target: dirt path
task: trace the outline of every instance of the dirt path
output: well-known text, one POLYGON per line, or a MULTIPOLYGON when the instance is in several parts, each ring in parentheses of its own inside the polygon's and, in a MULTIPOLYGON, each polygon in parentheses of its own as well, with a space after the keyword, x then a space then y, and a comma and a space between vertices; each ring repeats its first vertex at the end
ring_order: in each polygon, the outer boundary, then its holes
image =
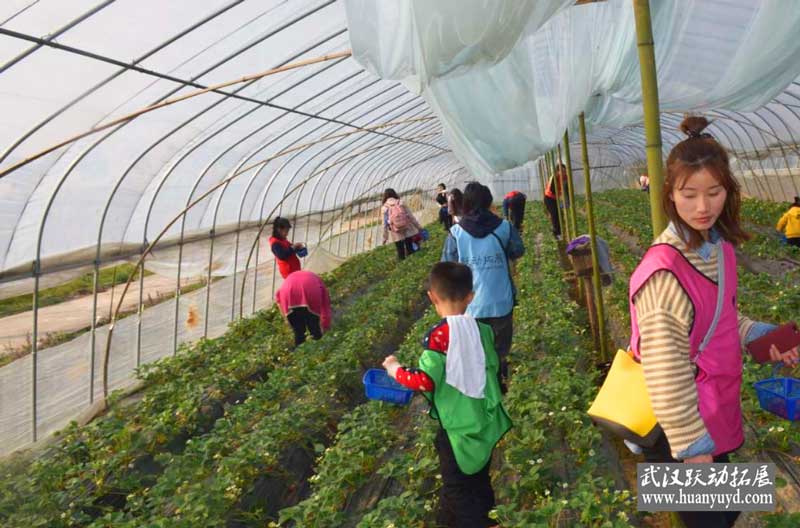
MULTIPOLYGON (((49 334, 70 333, 91 327, 93 296, 87 295, 58 304, 38 309, 38 332, 40 340, 49 334)), ((0 357, 24 346, 30 342, 32 330, 33 312, 28 311, 0 319, 0 357)), ((161 299, 175 295, 176 279, 155 275, 150 275, 143 278, 144 304, 157 302, 161 299)), ((108 320, 113 299, 114 307, 117 303, 124 285, 119 285, 98 294, 97 317, 100 322, 108 320)), ((122 312, 131 312, 137 309, 139 298, 139 281, 134 279, 123 302, 122 312)), ((195 277, 181 280, 181 288, 200 282, 195 277)))

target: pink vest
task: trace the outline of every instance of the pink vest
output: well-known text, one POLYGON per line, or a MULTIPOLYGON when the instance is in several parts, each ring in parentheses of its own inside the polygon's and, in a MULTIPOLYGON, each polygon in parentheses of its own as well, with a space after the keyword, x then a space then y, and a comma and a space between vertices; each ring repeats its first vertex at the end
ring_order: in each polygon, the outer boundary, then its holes
MULTIPOLYGON (((723 241, 725 287, 721 314, 716 328, 707 346, 696 361, 698 372, 695 379, 699 402, 699 412, 710 435, 714 441, 716 448, 713 454, 717 455, 735 450, 741 446, 744 441, 740 396, 742 377, 742 361, 736 300, 737 281, 735 253, 732 244, 723 241)), ((640 357, 639 346, 640 338, 633 299, 640 289, 655 272, 665 269, 674 275, 691 300, 694 310, 694 318, 689 336, 690 352, 693 362, 697 357, 699 347, 712 323, 716 307, 718 291, 717 284, 698 271, 674 246, 667 244, 656 244, 650 247, 631 277, 629 291, 629 301, 631 320, 631 348, 636 358, 640 357)))

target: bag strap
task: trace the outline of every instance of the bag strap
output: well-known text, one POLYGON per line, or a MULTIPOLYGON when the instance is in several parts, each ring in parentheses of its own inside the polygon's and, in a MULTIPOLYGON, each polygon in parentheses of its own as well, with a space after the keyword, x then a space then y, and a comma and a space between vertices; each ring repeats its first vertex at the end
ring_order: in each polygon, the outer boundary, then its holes
MULTIPOLYGON (((510 266, 510 263, 507 252, 506 247, 502 242, 500 238, 493 232, 489 233, 497 240, 503 252, 504 257, 506 262, 508 275, 509 276, 509 280, 512 286, 512 290, 514 289, 514 285, 513 278, 510 266)), ((508 234, 511 234, 510 230, 508 234)))
POLYGON ((698 348, 698 353, 692 361, 696 363, 700 356, 707 346, 715 331, 721 316, 724 300, 724 296, 726 287, 725 266, 725 256, 724 258, 725 248, 721 240, 718 245, 717 266, 717 285, 718 289, 717 298, 714 316, 707 332, 698 348))
MULTIPOLYGON (((698 352, 694 358, 690 358, 691 363, 696 363, 710 341, 718 325, 724 302, 725 286, 726 284, 725 269, 724 245, 721 241, 718 245, 717 268, 717 284, 718 288, 717 297, 714 315, 710 325, 703 339, 698 347, 698 352)), ((631 352, 629 345, 628 352, 631 352)))

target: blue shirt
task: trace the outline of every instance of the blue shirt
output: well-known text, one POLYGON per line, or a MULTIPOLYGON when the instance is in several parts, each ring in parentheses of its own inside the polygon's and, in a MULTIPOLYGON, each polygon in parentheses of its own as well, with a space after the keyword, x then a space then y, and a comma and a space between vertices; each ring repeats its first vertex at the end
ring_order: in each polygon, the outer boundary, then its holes
POLYGON ((467 309, 467 314, 477 318, 490 318, 507 316, 512 311, 514 299, 514 287, 510 277, 508 259, 516 259, 524 254, 524 247, 517 230, 504 219, 494 231, 496 237, 491 234, 481 238, 474 237, 456 223, 451 229, 443 250, 442 261, 460 262, 469 266, 473 273, 473 289, 475 296, 467 309))

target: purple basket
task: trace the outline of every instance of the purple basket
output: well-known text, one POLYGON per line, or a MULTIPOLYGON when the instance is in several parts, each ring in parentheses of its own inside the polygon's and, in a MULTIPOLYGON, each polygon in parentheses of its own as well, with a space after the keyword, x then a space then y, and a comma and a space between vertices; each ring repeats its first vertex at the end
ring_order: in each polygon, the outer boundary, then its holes
POLYGON ((402 386, 390 377, 384 369, 370 369, 363 375, 363 382, 365 386, 366 395, 368 399, 377 400, 403 405, 408 404, 412 397, 414 392, 402 386))
POLYGON ((800 400, 800 380, 793 378, 771 378, 754 383, 760 405, 765 410, 785 419, 792 421, 796 421, 800 420, 800 406, 797 405, 800 400))

